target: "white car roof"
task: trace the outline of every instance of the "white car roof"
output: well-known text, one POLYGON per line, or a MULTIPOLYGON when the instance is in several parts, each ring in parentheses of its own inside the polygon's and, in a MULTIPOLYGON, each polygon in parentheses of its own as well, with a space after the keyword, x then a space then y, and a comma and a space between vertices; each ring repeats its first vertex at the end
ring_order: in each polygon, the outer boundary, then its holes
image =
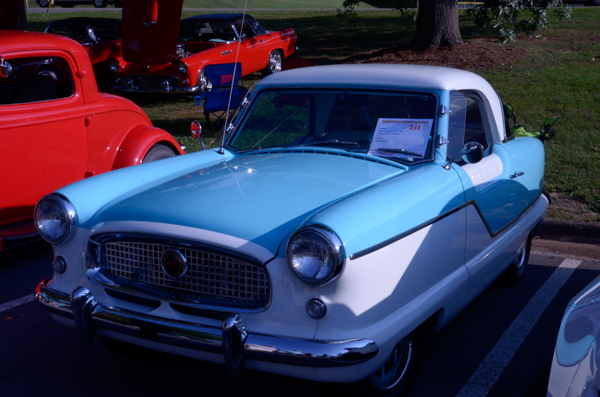
POLYGON ((500 140, 505 139, 502 110, 500 99, 490 84, 480 76, 474 73, 459 69, 435 66, 398 64, 345 64, 308 67, 289 70, 266 77, 257 84, 256 89, 275 86, 298 87, 308 86, 315 87, 333 87, 337 86, 350 87, 391 88, 408 88, 446 90, 475 90, 481 92, 488 100, 495 117, 495 124, 500 140))

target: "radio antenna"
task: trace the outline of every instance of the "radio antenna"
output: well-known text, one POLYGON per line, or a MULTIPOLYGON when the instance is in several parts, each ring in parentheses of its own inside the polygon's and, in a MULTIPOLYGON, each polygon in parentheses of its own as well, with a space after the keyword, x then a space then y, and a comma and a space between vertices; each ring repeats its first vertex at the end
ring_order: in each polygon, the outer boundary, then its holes
POLYGON ((240 47, 242 39, 246 12, 247 6, 247 0, 245 0, 244 11, 243 11, 241 27, 240 32, 238 32, 239 36, 238 44, 236 54, 230 90, 225 119, 225 122, 222 133, 222 140, 221 145, 217 153, 224 155, 224 143, 228 126, 228 122, 230 111, 231 101, 233 92, 234 84, 238 83, 233 79, 236 74, 236 70, 237 66, 240 47))

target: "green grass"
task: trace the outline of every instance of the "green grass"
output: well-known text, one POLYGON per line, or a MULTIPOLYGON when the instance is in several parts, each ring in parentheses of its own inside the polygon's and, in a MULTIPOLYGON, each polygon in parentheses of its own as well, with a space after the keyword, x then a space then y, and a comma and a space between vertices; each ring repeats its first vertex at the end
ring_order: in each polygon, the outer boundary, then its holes
MULTIPOLYGON (((248 10, 259 9, 337 9, 342 7, 343 0, 248 0, 246 7, 248 10)), ((228 9, 243 9, 245 5, 245 0, 184 0, 184 8, 228 9)), ((29 7, 39 7, 35 0, 27 0, 29 7)), ((365 3, 361 3, 359 9, 369 9, 374 7, 365 3)), ((91 5, 77 5, 77 7, 94 7, 91 5)), ((111 4, 107 9, 113 8, 111 4)))
MULTIPOLYGON (((600 72, 600 33, 597 28, 600 17, 600 8, 587 7, 574 9, 572 18, 558 22, 553 19, 549 29, 543 31, 546 40, 532 39, 522 36, 513 44, 529 52, 529 56, 517 62, 477 72, 494 86, 504 101, 512 104, 517 114, 517 121, 529 130, 538 130, 546 116, 556 115, 560 117, 556 127, 558 132, 555 138, 545 144, 547 154, 545 188, 585 204, 585 210, 600 213, 600 72)), ((415 25, 391 11, 359 12, 358 27, 337 19, 335 11, 317 11, 253 11, 252 15, 269 29, 294 28, 298 34, 299 51, 293 56, 312 60, 317 64, 338 63, 351 56, 368 51, 410 44, 415 25)), ((194 117, 204 121, 199 107, 193 105, 189 97, 161 95, 130 97, 147 112, 155 125, 170 132, 193 151, 199 146, 189 134, 189 124, 194 117)), ((30 29, 43 30, 48 21, 82 14, 51 13, 29 14, 30 29)), ((465 41, 490 36, 490 32, 476 29, 465 16, 461 14, 461 32, 465 41)), ((222 125, 216 122, 206 129, 204 134, 209 142, 213 140, 222 125)), ((120 13, 109 10, 84 14, 120 18, 120 13)), ((244 79, 247 84, 262 78, 259 73, 244 79)), ((587 220, 600 221, 600 216, 595 215, 587 220)), ((184 12, 183 18, 199 13, 184 12)))

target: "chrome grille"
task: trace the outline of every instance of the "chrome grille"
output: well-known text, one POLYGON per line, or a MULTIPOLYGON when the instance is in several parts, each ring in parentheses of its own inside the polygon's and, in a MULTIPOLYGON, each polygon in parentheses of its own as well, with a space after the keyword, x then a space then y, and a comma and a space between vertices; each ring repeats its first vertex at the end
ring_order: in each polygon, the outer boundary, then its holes
POLYGON ((267 306, 270 299, 270 284, 266 269, 258 264, 215 250, 203 247, 182 247, 163 242, 109 241, 104 243, 102 248, 101 273, 112 281, 124 287, 160 297, 197 303, 233 307, 259 308, 267 306), (176 248, 187 256, 188 270, 181 279, 173 279, 164 273, 161 260, 162 254, 170 248, 176 248))

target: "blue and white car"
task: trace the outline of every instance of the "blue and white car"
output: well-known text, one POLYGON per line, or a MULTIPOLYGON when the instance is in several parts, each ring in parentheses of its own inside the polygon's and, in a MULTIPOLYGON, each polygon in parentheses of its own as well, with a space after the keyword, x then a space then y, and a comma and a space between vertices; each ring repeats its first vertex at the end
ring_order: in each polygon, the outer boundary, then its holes
POLYGON ((600 276, 592 282, 571 300, 566 309, 559 329, 550 374, 547 393, 548 397, 594 397, 600 395, 600 374, 598 370, 600 362, 600 357, 598 349, 600 345, 600 276))
POLYGON ((500 97, 482 77, 466 71, 439 67, 400 65, 339 65, 295 69, 270 76, 259 82, 230 126, 223 147, 119 170, 80 181, 43 198, 36 207, 36 223, 42 236, 54 246, 54 276, 38 284, 36 298, 62 323, 75 327, 86 344, 101 335, 113 348, 130 344, 225 365, 234 378, 247 368, 325 382, 361 382, 375 394, 403 395, 411 386, 427 329, 441 329, 501 274, 514 281, 522 277, 528 260, 532 233, 544 217, 549 202, 542 190, 545 151, 539 139, 510 137, 500 97))

